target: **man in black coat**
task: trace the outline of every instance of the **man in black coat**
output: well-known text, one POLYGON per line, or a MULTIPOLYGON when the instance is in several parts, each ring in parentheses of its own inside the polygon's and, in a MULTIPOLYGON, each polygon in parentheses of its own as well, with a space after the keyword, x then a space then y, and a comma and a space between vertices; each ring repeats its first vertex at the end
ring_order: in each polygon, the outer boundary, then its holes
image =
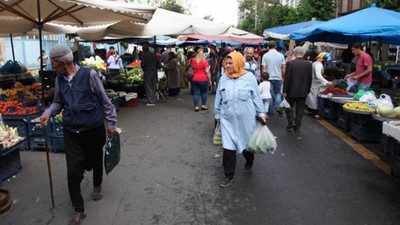
POLYGON ((294 50, 294 54, 296 58, 286 64, 286 70, 284 80, 283 95, 291 106, 291 108, 286 111, 288 121, 288 125, 286 128, 289 132, 293 127, 295 132, 300 129, 302 117, 304 112, 305 104, 306 99, 311 87, 312 79, 312 64, 308 61, 302 58, 304 51, 301 47, 296 47, 294 50), (296 106, 295 118, 294 119, 293 108, 295 104, 296 106))
POLYGON ((158 60, 156 55, 152 52, 150 52, 150 49, 148 44, 144 44, 142 48, 144 53, 142 59, 141 63, 141 67, 144 73, 144 86, 148 101, 146 105, 147 106, 155 106, 157 84, 158 76, 157 71, 161 66, 159 61, 158 60))

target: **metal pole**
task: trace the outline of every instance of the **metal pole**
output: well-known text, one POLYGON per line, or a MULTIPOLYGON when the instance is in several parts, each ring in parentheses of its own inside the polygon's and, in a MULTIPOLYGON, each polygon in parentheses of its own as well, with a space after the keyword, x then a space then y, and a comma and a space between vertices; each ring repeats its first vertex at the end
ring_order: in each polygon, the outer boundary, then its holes
POLYGON ((13 42, 13 38, 11 32, 10 34, 10 39, 12 52, 13 62, 13 69, 15 77, 15 81, 19 80, 18 79, 17 73, 16 70, 15 59, 15 55, 13 42))
MULTIPOLYGON (((47 138, 46 137, 45 145, 46 151, 46 155, 48 171, 50 187, 50 191, 52 204, 52 208, 56 207, 55 206, 54 199, 53 185, 52 178, 51 166, 50 161, 49 150, 47 142, 47 138)), ((40 53, 40 72, 43 72, 43 67, 42 48, 42 29, 43 25, 41 20, 40 5, 40 0, 37 0, 38 19, 38 23, 37 23, 39 31, 39 35, 40 53)), ((44 86, 42 86, 42 102, 44 108, 44 86)))
POLYGON ((156 36, 153 37, 154 43, 154 52, 156 55, 157 51, 157 47, 156 49, 157 44, 156 40, 156 36))

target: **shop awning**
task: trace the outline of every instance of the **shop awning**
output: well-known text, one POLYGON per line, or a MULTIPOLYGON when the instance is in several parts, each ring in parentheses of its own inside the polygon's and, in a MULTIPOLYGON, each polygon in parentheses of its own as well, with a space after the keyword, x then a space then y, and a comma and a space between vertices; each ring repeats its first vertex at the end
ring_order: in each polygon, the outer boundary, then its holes
POLYGON ((382 43, 395 44, 400 45, 400 13, 393 11, 377 7, 373 4, 371 7, 319 24, 291 33, 290 38, 297 41, 306 41, 317 42, 319 41, 346 44, 350 44, 356 42, 377 41, 382 43))
POLYGON ((151 37, 158 35, 170 35, 191 34, 218 35, 227 32, 231 26, 202 19, 191 16, 178 13, 159 8, 155 12, 151 20, 146 24, 126 20, 104 27, 93 28, 92 30, 88 29, 81 29, 77 32, 80 38, 87 40, 100 40, 107 36, 110 37, 136 37, 140 38, 151 37))
POLYGON ((325 21, 320 21, 313 19, 312 20, 304 22, 297 23, 283 26, 265 29, 264 32, 264 37, 267 38, 274 38, 284 40, 289 40, 289 37, 292 32, 296 31, 312 26, 319 24, 324 22, 325 21))
POLYGON ((264 41, 263 37, 259 36, 243 30, 236 28, 230 28, 228 31, 222 34, 218 35, 213 35, 213 36, 201 34, 185 35, 180 35, 177 40, 184 41, 188 39, 191 40, 198 40, 219 41, 230 41, 244 43, 263 43, 264 41))

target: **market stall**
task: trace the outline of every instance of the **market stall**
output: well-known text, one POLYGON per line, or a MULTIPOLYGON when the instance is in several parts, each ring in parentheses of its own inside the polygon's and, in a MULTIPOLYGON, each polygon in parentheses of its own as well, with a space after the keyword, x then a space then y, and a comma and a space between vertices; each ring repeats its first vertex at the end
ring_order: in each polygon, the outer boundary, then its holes
POLYGON ((392 169, 392 175, 400 176, 400 104, 394 102, 388 94, 376 95, 374 91, 365 91, 361 90, 356 93, 348 93, 343 89, 335 87, 330 87, 319 94, 319 113, 321 117, 342 130, 359 142, 380 142, 382 151, 390 157, 390 162, 392 169))

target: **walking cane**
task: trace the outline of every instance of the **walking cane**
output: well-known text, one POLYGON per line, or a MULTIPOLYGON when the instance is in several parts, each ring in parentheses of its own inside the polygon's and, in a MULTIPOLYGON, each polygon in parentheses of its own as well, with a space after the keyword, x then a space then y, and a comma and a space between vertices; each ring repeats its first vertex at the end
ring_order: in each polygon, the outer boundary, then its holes
POLYGON ((50 186, 50 190, 52 205, 52 209, 55 208, 54 197, 53 187, 52 176, 50 160, 50 156, 49 152, 50 152, 47 141, 47 136, 46 138, 45 145, 46 153, 47 163, 49 178, 50 186))

